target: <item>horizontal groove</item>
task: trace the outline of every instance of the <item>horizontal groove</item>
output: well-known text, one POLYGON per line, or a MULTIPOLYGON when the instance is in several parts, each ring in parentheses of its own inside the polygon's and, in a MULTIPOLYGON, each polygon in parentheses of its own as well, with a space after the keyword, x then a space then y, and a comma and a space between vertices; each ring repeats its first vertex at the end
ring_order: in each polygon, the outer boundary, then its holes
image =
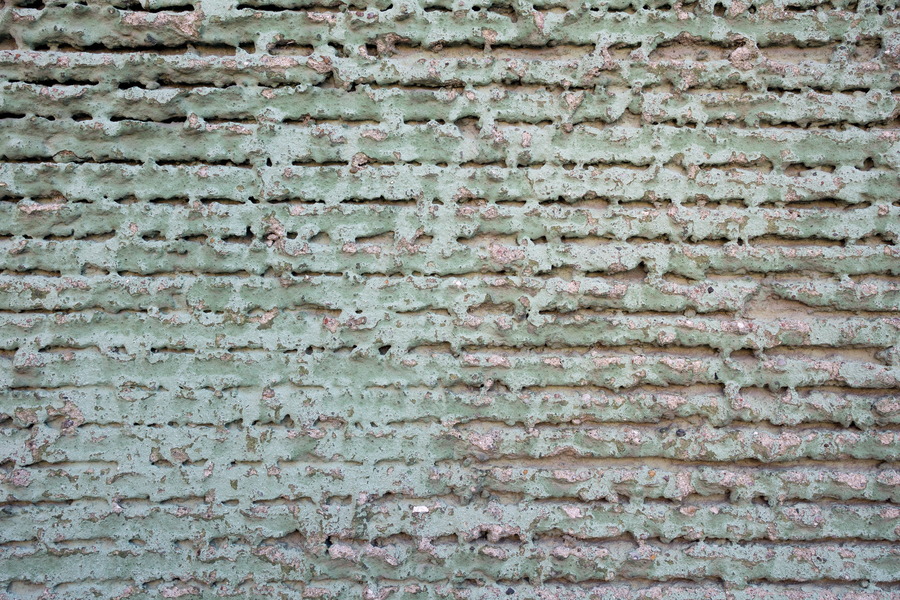
MULTIPOLYGON (((300 83, 312 85, 326 81, 330 74, 321 74, 296 62, 299 68, 292 71, 272 68, 271 57, 250 55, 245 59, 253 69, 238 76, 236 68, 222 62, 229 57, 200 57, 208 71, 182 67, 178 62, 198 59, 149 54, 146 58, 138 55, 127 56, 114 54, 103 57, 89 54, 67 53, 57 55, 67 57, 73 66, 82 67, 83 76, 75 76, 68 71, 47 66, 39 74, 29 73, 28 66, 56 53, 0 50, 0 72, 7 73, 9 81, 28 81, 36 83, 91 83, 101 80, 101 65, 91 62, 109 58, 122 61, 138 59, 146 62, 146 78, 127 74, 128 70, 103 73, 102 78, 139 84, 151 80, 162 84, 209 85, 210 81, 237 83, 249 77, 261 84, 276 86, 300 83)), ((436 74, 426 66, 399 60, 380 59, 393 67, 387 70, 372 70, 367 62, 330 56, 332 70, 336 70, 348 84, 407 85, 434 89, 447 86, 504 84, 547 85, 561 91, 593 90, 597 84, 596 76, 590 73, 590 67, 607 70, 607 58, 598 55, 585 59, 590 65, 583 69, 568 65, 563 61, 544 61, 555 68, 547 72, 540 61, 527 61, 525 74, 497 73, 491 68, 473 72, 471 61, 449 62, 448 68, 436 74)), ((710 87, 728 87, 755 84, 753 73, 761 71, 767 75, 767 88, 771 91, 798 91, 807 87, 817 92, 882 90, 896 92, 896 83, 890 80, 890 70, 862 73, 844 69, 840 74, 826 63, 803 63, 787 73, 781 64, 760 63, 755 70, 736 73, 729 61, 699 61, 683 64, 682 68, 698 76, 696 84, 689 77, 676 84, 695 88, 703 80, 710 87)), ((643 70, 650 83, 675 83, 654 73, 648 62, 626 60, 620 62, 620 71, 610 71, 611 85, 621 85, 628 89, 630 77, 640 78, 643 70)), ((487 58, 482 66, 492 67, 494 60, 487 58)))

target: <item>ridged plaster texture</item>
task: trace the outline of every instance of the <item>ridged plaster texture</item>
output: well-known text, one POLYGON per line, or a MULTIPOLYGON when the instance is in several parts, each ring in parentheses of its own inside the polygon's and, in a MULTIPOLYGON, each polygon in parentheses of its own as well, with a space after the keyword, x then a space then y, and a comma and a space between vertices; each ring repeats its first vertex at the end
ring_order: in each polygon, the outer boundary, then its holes
POLYGON ((0 599, 247 598, 399 600, 698 600, 900 600, 900 13, 896 0, 345 0, 5 0, 0 18, 0 599))

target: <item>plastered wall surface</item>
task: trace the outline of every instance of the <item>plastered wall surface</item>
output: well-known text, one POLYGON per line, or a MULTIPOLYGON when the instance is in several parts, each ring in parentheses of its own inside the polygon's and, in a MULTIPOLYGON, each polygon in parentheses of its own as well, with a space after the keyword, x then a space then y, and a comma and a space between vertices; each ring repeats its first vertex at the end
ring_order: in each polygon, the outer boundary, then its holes
POLYGON ((393 600, 632 600, 883 600, 900 598, 900 121, 900 11, 895 0, 419 0, 6 0, 0 7, 0 599, 263 598, 393 600))

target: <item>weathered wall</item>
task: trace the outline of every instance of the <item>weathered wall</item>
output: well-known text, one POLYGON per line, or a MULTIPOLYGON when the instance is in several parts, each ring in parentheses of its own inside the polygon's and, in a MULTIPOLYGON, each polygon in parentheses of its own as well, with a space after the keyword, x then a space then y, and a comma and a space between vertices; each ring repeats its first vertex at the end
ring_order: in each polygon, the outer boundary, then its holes
POLYGON ((8 0, 0 12, 0 501, 0 598, 445 598, 900 599, 900 272, 899 13, 896 0, 677 1, 449 0, 242 0, 8 0))

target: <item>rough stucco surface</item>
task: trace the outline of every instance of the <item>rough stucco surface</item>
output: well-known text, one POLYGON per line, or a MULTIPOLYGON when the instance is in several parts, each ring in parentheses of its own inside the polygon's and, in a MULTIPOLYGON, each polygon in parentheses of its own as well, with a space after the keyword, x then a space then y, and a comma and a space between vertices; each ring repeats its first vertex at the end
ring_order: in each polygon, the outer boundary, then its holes
POLYGON ((583 1, 571 0, 193 0, 7 0, 0 17, 0 598, 247 598, 803 600, 900 598, 900 126, 900 13, 894 0, 583 1))

